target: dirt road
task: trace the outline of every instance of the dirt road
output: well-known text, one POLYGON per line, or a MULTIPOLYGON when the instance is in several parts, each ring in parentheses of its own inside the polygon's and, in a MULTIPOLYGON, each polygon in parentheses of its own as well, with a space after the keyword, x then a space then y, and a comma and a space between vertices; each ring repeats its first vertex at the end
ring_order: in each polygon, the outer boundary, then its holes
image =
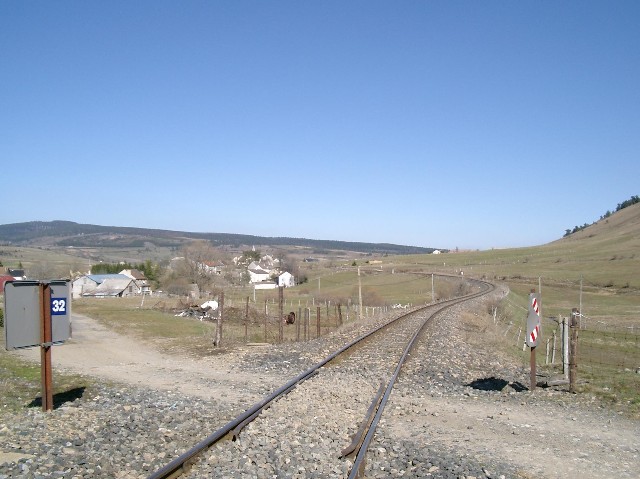
MULTIPOLYGON (((52 347, 52 361, 54 370, 67 371, 104 379, 108 381, 122 382, 154 389, 177 391, 185 394, 209 399, 214 394, 219 397, 222 391, 225 398, 230 401, 260 399, 247 391, 255 388, 242 388, 248 382, 277 382, 278 378, 263 373, 255 374, 235 371, 231 375, 231 368, 242 358, 243 350, 221 356, 196 359, 165 354, 144 343, 116 333, 102 326, 95 320, 85 316, 73 315, 73 337, 64 344, 52 347)), ((18 351, 17 354, 32 361, 40 361, 40 352, 37 347, 18 351)))

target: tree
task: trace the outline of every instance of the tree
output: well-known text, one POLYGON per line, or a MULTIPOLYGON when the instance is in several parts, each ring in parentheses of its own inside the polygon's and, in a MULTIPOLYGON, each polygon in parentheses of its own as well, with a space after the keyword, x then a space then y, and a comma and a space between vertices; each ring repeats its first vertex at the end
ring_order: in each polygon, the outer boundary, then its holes
POLYGON ((165 280, 175 280, 179 278, 185 281, 189 284, 197 284, 201 292, 212 289, 215 285, 216 275, 210 272, 206 264, 215 260, 218 254, 216 250, 209 241, 200 240, 189 243, 182 250, 182 257, 172 265, 173 269, 172 273, 167 276, 165 280))
POLYGON ((254 261, 259 262, 262 256, 261 252, 258 250, 246 250, 248 251, 243 251, 242 255, 238 263, 242 265, 247 266, 254 261))
POLYGON ((63 278, 67 277, 69 274, 69 269, 67 265, 53 264, 44 260, 44 262, 35 263, 24 272, 30 279, 39 280, 47 280, 63 278))

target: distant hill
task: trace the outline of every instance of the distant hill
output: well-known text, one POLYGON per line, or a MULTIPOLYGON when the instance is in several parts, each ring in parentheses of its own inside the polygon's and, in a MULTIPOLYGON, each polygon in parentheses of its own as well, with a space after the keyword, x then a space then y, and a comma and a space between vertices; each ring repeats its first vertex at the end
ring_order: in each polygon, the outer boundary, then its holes
POLYGON ((234 247, 249 246, 272 246, 304 247, 320 250, 352 251, 368 254, 390 254, 394 255, 431 253, 436 248, 429 248, 382 243, 370 243, 283 237, 266 237, 249 235, 222 233, 199 233, 129 227, 122 227, 81 224, 69 221, 52 221, 48 222, 35 221, 29 222, 0 225, 0 244, 22 246, 94 247, 129 248, 138 248, 150 243, 157 246, 172 247, 179 247, 191 240, 208 240, 215 246, 230 246, 234 247))

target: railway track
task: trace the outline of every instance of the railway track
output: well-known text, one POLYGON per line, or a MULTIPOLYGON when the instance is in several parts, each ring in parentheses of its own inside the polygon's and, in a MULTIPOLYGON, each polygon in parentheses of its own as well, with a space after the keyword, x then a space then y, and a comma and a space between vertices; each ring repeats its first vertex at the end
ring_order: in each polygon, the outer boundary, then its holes
POLYGON ((477 298, 492 291, 494 287, 490 283, 474 280, 468 280, 474 287, 474 292, 461 297, 417 308, 356 339, 297 376, 157 471, 150 475, 147 479, 160 479, 181 477, 362 477, 366 454, 404 361, 410 356, 413 345, 430 319, 455 305, 477 298))

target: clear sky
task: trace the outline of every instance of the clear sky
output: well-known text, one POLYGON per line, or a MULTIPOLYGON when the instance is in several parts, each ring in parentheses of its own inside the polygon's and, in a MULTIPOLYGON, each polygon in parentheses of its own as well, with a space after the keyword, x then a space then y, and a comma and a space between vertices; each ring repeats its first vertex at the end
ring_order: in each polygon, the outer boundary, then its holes
POLYGON ((561 237, 567 228, 591 222, 640 191, 640 2, 634 1, 167 1, 4 1, 0 2, 0 177, 3 193, 0 224, 61 219, 91 224, 400 244, 441 248, 481 249, 538 245, 561 237))

